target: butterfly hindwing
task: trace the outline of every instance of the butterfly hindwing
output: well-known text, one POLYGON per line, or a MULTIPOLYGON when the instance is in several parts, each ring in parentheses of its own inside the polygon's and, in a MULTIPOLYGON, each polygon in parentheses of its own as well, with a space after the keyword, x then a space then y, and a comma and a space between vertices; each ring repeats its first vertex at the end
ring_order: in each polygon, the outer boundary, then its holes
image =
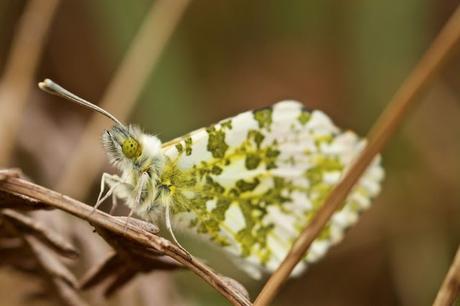
MULTIPOLYGON (((172 207, 176 222, 184 224, 199 234, 222 246, 231 253, 240 257, 250 266, 272 271, 277 268, 289 250, 294 240, 315 214, 330 190, 337 182, 364 144, 353 132, 341 132, 325 114, 319 111, 307 112, 300 103, 292 101, 282 101, 268 108, 243 113, 163 145, 163 152, 168 159, 165 174, 172 178, 175 187, 172 207)), ((339 241, 345 229, 356 221, 359 212, 370 204, 370 199, 379 192, 383 172, 377 158, 349 196, 343 209, 334 216, 321 235, 315 241, 306 257, 306 262, 313 262, 323 255, 331 245, 339 241)), ((305 263, 300 263, 296 271, 301 270, 305 263)))

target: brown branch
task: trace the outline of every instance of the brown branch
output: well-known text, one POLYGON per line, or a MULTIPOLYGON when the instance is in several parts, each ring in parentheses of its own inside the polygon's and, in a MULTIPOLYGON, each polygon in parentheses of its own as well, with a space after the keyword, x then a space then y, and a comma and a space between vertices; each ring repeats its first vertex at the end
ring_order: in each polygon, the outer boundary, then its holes
MULTIPOLYGON (((2 206, 2 199, 16 197, 15 201, 28 201, 34 199, 28 204, 23 203, 19 207, 34 207, 38 204, 62 210, 88 222, 92 224, 104 239, 109 235, 111 239, 105 239, 113 246, 116 241, 116 250, 121 255, 121 251, 145 260, 153 257, 157 262, 155 267, 165 267, 169 269, 177 262, 195 273, 218 291, 234 305, 250 306, 251 302, 246 297, 244 290, 238 288, 236 282, 220 276, 186 252, 169 241, 150 232, 135 224, 141 221, 126 223, 124 219, 111 216, 99 210, 94 211, 90 206, 46 188, 16 177, 6 177, 0 184, 0 206, 2 206), (158 257, 164 254, 175 261, 165 261, 158 257)), ((120 275, 119 281, 123 281, 131 271, 127 271, 127 275, 120 275)))
POLYGON ((332 216, 342 205, 348 194, 363 173, 377 154, 384 148, 406 116, 410 107, 414 105, 418 96, 438 73, 447 58, 452 52, 455 46, 460 39, 460 7, 458 7, 450 19, 429 48, 422 59, 396 93, 385 110, 369 133, 367 145, 340 182, 330 193, 319 211, 295 242, 291 250, 280 266, 268 281, 255 301, 254 305, 261 306, 268 305, 273 299, 296 265, 304 256, 311 244, 319 234, 332 216))
POLYGON ((15 34, 10 53, 7 59, 4 73, 0 81, 0 139, 2 139, 2 144, 0 147, 0 165, 5 165, 9 162, 15 143, 18 128, 21 122, 22 111, 26 103, 31 88, 35 87, 34 77, 43 49, 47 34, 51 24, 59 2, 58 0, 40 1, 42 0, 30 0, 27 5, 21 18, 20 17, 18 28, 15 34))
MULTIPOLYGON (((123 122, 128 118, 147 79, 153 69, 187 6, 190 0, 158 0, 154 2, 124 59, 118 68, 105 93, 99 106, 109 111, 123 122)), ((107 119, 95 113, 81 136, 81 141, 72 155, 56 189, 60 191, 78 198, 84 197, 102 168, 106 159, 102 152, 96 152, 92 149, 99 147, 99 135, 107 125, 107 119)))
POLYGON ((435 300, 432 306, 448 306, 453 305, 460 292, 460 247, 459 247, 456 254, 454 259, 444 280, 438 292, 435 300))

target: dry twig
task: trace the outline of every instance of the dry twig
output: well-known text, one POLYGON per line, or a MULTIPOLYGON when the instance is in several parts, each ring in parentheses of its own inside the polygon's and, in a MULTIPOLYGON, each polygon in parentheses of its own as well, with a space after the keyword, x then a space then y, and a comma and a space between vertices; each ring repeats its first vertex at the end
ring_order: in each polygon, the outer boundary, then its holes
POLYGON ((5 71, 0 82, 0 139, 2 139, 2 144, 0 147, 0 165, 5 165, 9 162, 14 146, 18 128, 21 122, 22 111, 26 102, 31 89, 35 83, 33 80, 42 52, 46 37, 58 5, 59 0, 50 0, 46 1, 36 0, 30 0, 27 5, 19 23, 18 29, 13 42, 9 56, 6 62, 5 71))
POLYGON ((254 305, 261 306, 268 305, 273 299, 296 265, 304 256, 313 241, 321 232, 335 211, 339 209, 357 181, 377 154, 382 150, 394 134, 397 128, 401 124, 409 109, 415 102, 421 92, 437 74, 447 58, 451 54, 454 47, 460 39, 460 5, 432 44, 422 59, 396 93, 383 113, 370 131, 367 145, 340 182, 331 192, 318 212, 296 241, 291 250, 275 273, 270 278, 255 301, 254 305))
POLYGON ((106 291, 109 295, 115 289, 127 281, 137 272, 149 271, 153 269, 173 269, 183 266, 189 269, 208 283, 235 305, 249 306, 251 303, 246 296, 246 292, 238 287, 242 285, 236 285, 236 281, 220 276, 208 267, 191 256, 187 252, 165 239, 158 236, 131 222, 127 228, 125 219, 114 217, 98 210, 94 211, 90 206, 51 190, 16 177, 7 177, 0 184, 0 206, 2 206, 2 200, 14 198, 16 202, 24 202, 19 206, 32 208, 45 206, 62 210, 88 222, 95 226, 97 232, 110 244, 117 250, 117 256, 112 256, 89 276, 85 277, 82 286, 89 287, 99 282, 107 276, 107 267, 112 265, 114 261, 122 260, 127 269, 115 271, 115 279, 106 291))
POLYGON ((433 306, 448 306, 453 305, 460 291, 460 247, 459 247, 456 254, 453 262, 449 269, 449 270, 444 280, 433 304, 433 306))
MULTIPOLYGON (((109 111, 122 121, 127 119, 149 75, 154 68, 159 58, 190 0, 156 0, 148 13, 128 52, 117 70, 104 95, 99 106, 109 111)), ((102 152, 95 154, 93 148, 99 146, 99 135, 107 124, 107 119, 96 114, 91 119, 81 137, 81 141, 69 160, 68 165, 56 189, 78 198, 84 197, 99 173, 106 159, 102 152)))

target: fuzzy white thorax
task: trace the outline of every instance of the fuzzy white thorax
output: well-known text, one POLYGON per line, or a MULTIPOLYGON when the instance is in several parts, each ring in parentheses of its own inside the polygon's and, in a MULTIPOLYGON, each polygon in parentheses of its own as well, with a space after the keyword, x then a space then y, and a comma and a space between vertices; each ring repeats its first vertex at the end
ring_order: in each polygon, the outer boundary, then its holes
POLYGON ((153 135, 145 134, 143 133, 140 140, 142 144, 143 148, 143 153, 147 156, 157 156, 162 155, 161 150, 161 140, 157 137, 153 135))

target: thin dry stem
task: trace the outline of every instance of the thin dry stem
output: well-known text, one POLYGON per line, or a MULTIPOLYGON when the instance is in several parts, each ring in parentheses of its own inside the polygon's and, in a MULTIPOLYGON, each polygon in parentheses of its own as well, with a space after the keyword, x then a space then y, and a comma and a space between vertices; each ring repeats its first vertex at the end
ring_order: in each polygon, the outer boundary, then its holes
POLYGON ((323 205, 311 222, 300 235, 294 244, 291 250, 275 273, 270 278, 255 301, 254 306, 264 306, 269 304, 278 292, 281 286, 287 279, 298 262, 302 260, 311 244, 320 233, 336 210, 340 208, 350 191, 377 154, 384 148, 406 116, 410 107, 414 105, 418 96, 421 92, 439 72, 447 57, 451 54, 454 47, 460 39, 460 7, 458 7, 450 19, 434 41, 422 59, 396 93, 385 110, 369 133, 367 145, 338 185, 334 188, 326 199, 323 205))
POLYGON ((444 280, 433 304, 433 306, 448 306, 453 305, 460 292, 460 247, 459 247, 456 254, 453 262, 450 267, 448 272, 444 280))
MULTIPOLYGON (((10 176, 0 183, 0 208, 2 204, 2 199, 16 197, 16 201, 24 201, 19 207, 43 207, 43 205, 65 211, 92 224, 103 238, 110 237, 107 241, 112 245, 117 244, 124 247, 118 250, 118 254, 122 255, 120 251, 129 252, 135 256, 141 256, 145 259, 149 257, 155 257, 163 254, 170 257, 199 276, 224 296, 230 302, 234 305, 245 306, 251 305, 244 292, 240 290, 226 278, 220 276, 186 252, 169 241, 130 223, 128 227, 123 219, 111 216, 98 210, 95 211, 88 205, 46 188, 21 179, 10 176)), ((161 262, 161 257, 157 259, 156 266, 170 268, 173 262, 161 262)), ((122 281, 125 277, 121 277, 118 281, 122 281)))
MULTIPOLYGON (((190 0, 156 0, 153 4, 144 21, 130 48, 111 81, 103 97, 99 106, 109 111, 116 117, 122 121, 127 119, 136 102, 139 95, 151 72, 154 68, 159 58, 188 4, 190 0)), ((101 152, 95 152, 94 148, 100 147, 99 140, 102 130, 107 127, 107 119, 95 113, 81 136, 81 141, 68 161, 68 166, 59 182, 57 189, 67 194, 80 198, 86 194, 104 165, 105 157, 101 152)))
POLYGON ((27 101, 31 89, 35 84, 34 79, 35 73, 40 60, 48 32, 60 0, 50 0, 46 1, 36 0, 30 0, 27 5, 21 18, 20 17, 18 28, 15 34, 10 53, 7 59, 4 73, 0 82, 0 138, 2 141, 0 148, 0 165, 7 165, 11 157, 17 137, 17 132, 21 122, 22 111, 27 101))

